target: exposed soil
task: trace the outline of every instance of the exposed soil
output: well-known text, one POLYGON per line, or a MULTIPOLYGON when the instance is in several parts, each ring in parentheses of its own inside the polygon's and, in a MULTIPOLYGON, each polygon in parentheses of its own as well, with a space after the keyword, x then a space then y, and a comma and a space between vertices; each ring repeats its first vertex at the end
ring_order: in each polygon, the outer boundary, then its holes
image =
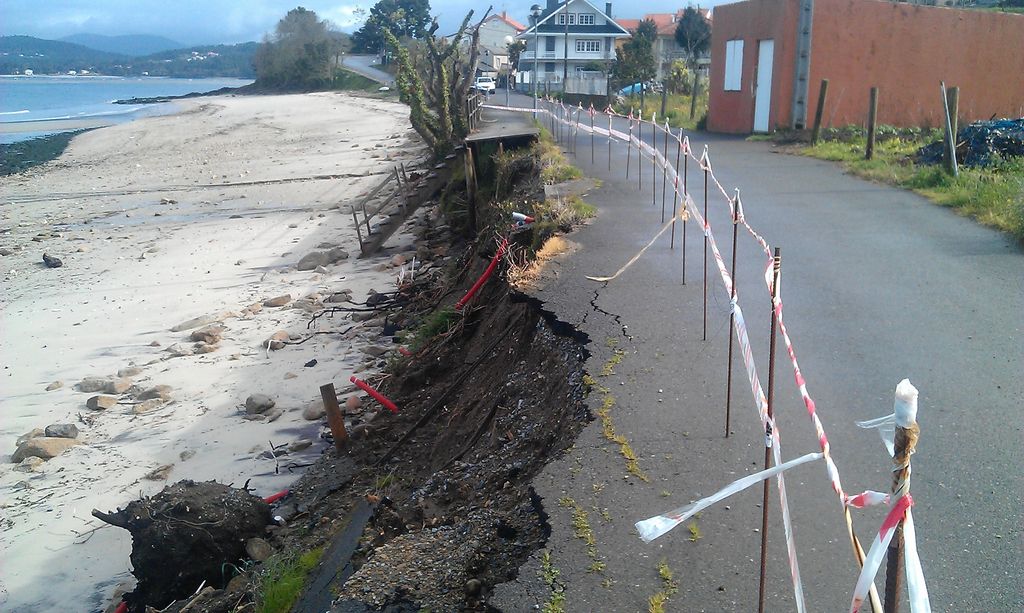
MULTIPOLYGON (((394 295, 379 295, 366 302, 384 330, 382 342, 409 343, 415 353, 391 358, 386 378, 373 383, 400 408, 394 415, 367 398, 373 410, 350 420, 347 452, 338 456, 331 447, 272 510, 284 527, 270 526, 268 539, 283 555, 325 547, 323 558, 293 610, 372 611, 494 611, 487 601, 494 585, 514 578, 521 564, 545 542, 549 531, 542 501, 528 484, 547 462, 567 450, 591 417, 584 403, 583 367, 588 339, 544 310, 539 302, 512 289, 505 281, 506 258, 461 314, 451 308, 487 267, 497 247, 487 232, 474 242, 452 244, 448 272, 438 281, 416 280, 394 295), (423 338, 428 328, 434 337, 423 338)), ((192 612, 239 611, 240 603, 251 602, 262 578, 257 565, 225 589, 210 589, 163 610, 192 612)), ((520 263, 535 237, 527 227, 509 237, 513 259, 520 263)), ((456 240, 445 227, 425 229, 426 239, 450 243, 456 240)), ((516 188, 526 195, 538 186, 527 179, 516 188)), ((508 228, 507 219, 494 227, 508 228)), ((481 218, 496 216, 488 210, 481 218)))

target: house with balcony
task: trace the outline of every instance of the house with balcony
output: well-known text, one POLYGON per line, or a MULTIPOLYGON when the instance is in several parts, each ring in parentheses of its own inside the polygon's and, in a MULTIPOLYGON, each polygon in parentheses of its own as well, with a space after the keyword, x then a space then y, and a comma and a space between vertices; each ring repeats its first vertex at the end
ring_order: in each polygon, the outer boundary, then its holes
MULTIPOLYGON (((653 47, 653 51, 656 62, 656 73, 655 80, 662 81, 668 74, 673 60, 686 60, 686 54, 683 48, 676 42, 675 31, 678 23, 686 9, 679 9, 674 13, 649 13, 644 15, 643 19, 616 19, 617 24, 633 34, 643 20, 653 21, 657 29, 657 35, 653 47)), ((696 60, 698 68, 706 77, 710 59, 710 44, 708 50, 696 60)), ((697 11, 711 27, 712 21, 712 15, 710 10, 697 7, 697 11)))
POLYGON ((477 70, 479 74, 494 76, 507 73, 509 64, 508 45, 520 34, 526 30, 525 26, 510 18, 505 11, 490 16, 479 25, 479 62, 477 70))
POLYGON ((631 35, 611 18, 612 2, 605 3, 604 12, 586 0, 546 0, 546 5, 531 17, 531 27, 518 36, 527 43, 527 48, 521 55, 519 65, 520 74, 519 83, 522 88, 532 88, 535 80, 540 91, 563 91, 570 94, 603 95, 607 94, 607 72, 615 58, 615 41, 631 35))

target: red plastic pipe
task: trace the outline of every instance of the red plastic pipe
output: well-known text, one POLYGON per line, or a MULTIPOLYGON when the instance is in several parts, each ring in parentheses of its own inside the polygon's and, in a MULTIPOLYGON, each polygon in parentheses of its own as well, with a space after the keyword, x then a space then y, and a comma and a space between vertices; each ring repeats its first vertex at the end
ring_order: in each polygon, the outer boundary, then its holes
POLYGON ((264 498, 265 503, 271 504, 287 496, 290 492, 290 490, 286 489, 270 496, 264 498))
POLYGON ((127 602, 123 601, 121 601, 118 606, 115 610, 115 613, 127 613, 128 611, 128 607, 127 602))
POLYGON ((455 304, 455 310, 459 311, 464 307, 467 302, 471 299, 490 277, 497 265, 500 259, 503 255, 508 243, 508 239, 504 238, 488 267, 481 276, 461 299, 455 304))
POLYGON ((393 413, 398 413, 398 407, 391 401, 365 382, 352 375, 349 380, 368 394, 393 413))

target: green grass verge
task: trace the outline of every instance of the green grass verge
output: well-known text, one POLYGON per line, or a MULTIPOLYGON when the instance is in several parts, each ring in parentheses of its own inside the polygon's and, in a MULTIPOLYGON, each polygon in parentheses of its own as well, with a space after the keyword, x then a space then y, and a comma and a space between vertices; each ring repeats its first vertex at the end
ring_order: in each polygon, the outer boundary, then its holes
POLYGON ((377 92, 381 84, 368 78, 354 72, 341 68, 336 68, 334 72, 331 89, 335 90, 377 92))
POLYGON ((297 556, 274 556, 264 563, 258 579, 256 613, 288 613, 302 592, 309 574, 318 564, 324 552, 324 548, 317 548, 297 556))
POLYGON ((864 160, 864 146, 863 142, 822 141, 817 145, 800 148, 800 153, 815 158, 839 162, 849 171, 857 176, 911 190, 924 196, 940 205, 949 207, 987 226, 1007 232, 1020 240, 1024 240, 1024 158, 1001 160, 985 168, 960 168, 959 177, 955 178, 945 173, 941 166, 917 164, 913 160, 913 154, 928 140, 908 138, 891 138, 876 144, 875 155, 872 160, 864 160))
MULTIPOLYGON (((692 120, 690 116, 691 96, 682 94, 669 94, 666 103, 666 111, 663 117, 661 110, 661 95, 656 93, 644 96, 643 117, 649 119, 652 113, 657 112, 659 125, 667 118, 670 126, 674 128, 681 128, 685 130, 703 130, 708 106, 708 97, 706 92, 698 95, 696 109, 692 120)), ((624 98, 624 102, 613 105, 615 111, 622 114, 628 114, 632 108, 635 112, 641 108, 639 95, 632 95, 624 98)))

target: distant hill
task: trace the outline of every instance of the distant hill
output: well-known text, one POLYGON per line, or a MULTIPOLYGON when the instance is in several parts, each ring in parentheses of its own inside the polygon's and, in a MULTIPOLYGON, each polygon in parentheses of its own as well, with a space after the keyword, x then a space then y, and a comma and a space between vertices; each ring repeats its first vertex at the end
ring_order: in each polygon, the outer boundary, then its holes
POLYGON ((96 50, 74 43, 41 39, 25 36, 2 36, 0 40, 0 74, 21 74, 28 68, 38 75, 88 71, 95 74, 122 76, 138 76, 142 75, 190 78, 221 77, 255 78, 252 60, 257 46, 255 42, 232 45, 199 46, 163 51, 141 57, 136 57, 96 50))
POLYGON ((164 51, 183 48, 185 45, 161 36, 147 35, 131 35, 109 36, 87 33, 81 33, 58 39, 62 41, 80 45, 93 49, 110 53, 135 57, 145 56, 164 51))

